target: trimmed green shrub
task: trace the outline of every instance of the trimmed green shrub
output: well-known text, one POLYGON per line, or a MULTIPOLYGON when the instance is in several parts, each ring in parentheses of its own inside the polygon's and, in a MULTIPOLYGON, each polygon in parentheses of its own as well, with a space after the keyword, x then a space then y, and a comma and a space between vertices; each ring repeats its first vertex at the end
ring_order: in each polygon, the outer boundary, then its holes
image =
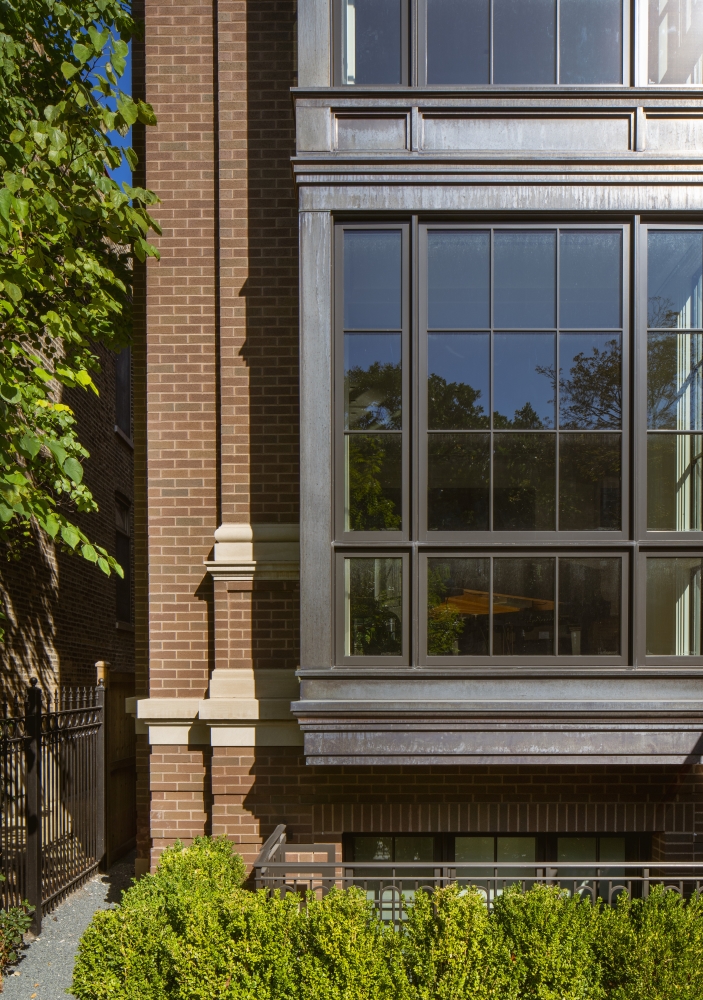
POLYGON ((536 885, 526 892, 514 885, 495 898, 490 914, 480 891, 455 885, 433 892, 419 891, 407 906, 407 918, 398 928, 384 923, 361 889, 331 890, 320 900, 313 893, 278 895, 244 889, 245 867, 226 839, 199 838, 188 850, 178 845, 165 852, 155 875, 145 877, 125 893, 118 909, 98 912, 80 942, 72 989, 77 1000, 643 1000, 701 1000, 703 996, 703 901, 698 895, 685 902, 677 893, 657 888, 644 900, 621 897, 614 907, 571 896, 557 886, 536 885))
POLYGON ((418 892, 409 910, 407 921, 401 932, 401 948, 415 1000, 493 1000, 512 1000, 517 996, 510 952, 503 937, 489 917, 484 897, 475 889, 462 889, 456 884, 432 893, 418 892))

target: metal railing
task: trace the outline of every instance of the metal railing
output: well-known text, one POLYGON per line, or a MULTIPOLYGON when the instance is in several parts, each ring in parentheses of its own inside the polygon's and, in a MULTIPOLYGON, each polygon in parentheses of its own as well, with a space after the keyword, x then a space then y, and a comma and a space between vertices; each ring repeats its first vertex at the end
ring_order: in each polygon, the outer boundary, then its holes
POLYGON ((104 688, 101 682, 96 688, 62 688, 53 696, 43 694, 33 678, 24 701, 4 706, 0 719, 0 767, 3 781, 0 790, 0 869, 6 880, 0 883, 0 900, 4 907, 17 905, 25 898, 35 907, 33 931, 40 931, 42 914, 49 912, 64 896, 96 871, 104 852, 104 688))
POLYGON ((571 894, 612 904, 620 894, 627 893, 631 897, 647 897, 654 885, 662 885, 686 897, 703 891, 703 865, 696 862, 532 862, 528 863, 456 862, 346 862, 335 860, 335 844, 287 844, 285 826, 280 825, 265 843, 254 865, 253 878, 256 887, 277 890, 283 895, 291 892, 303 895, 310 889, 320 898, 333 888, 359 887, 374 904, 383 919, 396 922, 405 919, 405 905, 412 900, 418 891, 430 891, 456 883, 464 887, 475 886, 490 909, 494 900, 511 885, 518 884, 527 889, 536 884, 556 885, 571 894))

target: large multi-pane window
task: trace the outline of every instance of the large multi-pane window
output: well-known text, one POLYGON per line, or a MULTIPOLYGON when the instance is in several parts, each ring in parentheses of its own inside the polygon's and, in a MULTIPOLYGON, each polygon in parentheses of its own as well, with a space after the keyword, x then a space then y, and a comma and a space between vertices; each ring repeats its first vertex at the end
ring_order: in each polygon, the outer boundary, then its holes
POLYGON ((703 0, 637 0, 634 6, 621 0, 337 0, 338 82, 356 85, 627 85, 631 84, 678 85, 703 84, 703 0), (637 9, 636 58, 631 60, 632 12, 637 9))
POLYGON ((703 228, 630 223, 550 224, 427 222, 418 218, 398 223, 340 223, 336 228, 335 473, 338 662, 351 665, 592 665, 604 667, 702 656, 703 460, 703 228))

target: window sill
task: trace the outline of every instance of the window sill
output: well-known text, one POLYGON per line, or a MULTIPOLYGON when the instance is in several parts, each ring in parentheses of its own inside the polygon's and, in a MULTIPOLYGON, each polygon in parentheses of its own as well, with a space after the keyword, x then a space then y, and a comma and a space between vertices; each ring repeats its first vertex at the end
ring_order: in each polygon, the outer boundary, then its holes
POLYGON ((134 444, 132 438, 130 437, 116 425, 114 425, 114 431, 117 437, 121 440, 132 450, 134 450, 134 444))
POLYGON ((131 623, 120 621, 116 621, 115 626, 116 630, 128 632, 133 633, 135 632, 135 626, 131 623))

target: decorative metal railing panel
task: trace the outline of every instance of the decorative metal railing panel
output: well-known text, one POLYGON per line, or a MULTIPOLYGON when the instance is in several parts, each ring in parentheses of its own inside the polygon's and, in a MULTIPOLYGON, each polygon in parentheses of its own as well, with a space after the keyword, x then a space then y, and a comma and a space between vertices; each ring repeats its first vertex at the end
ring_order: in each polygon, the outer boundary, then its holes
POLYGON ((253 876, 256 887, 277 890, 283 895, 292 892, 303 895, 309 890, 322 897, 333 888, 359 887, 374 904, 384 920, 397 922, 405 918, 407 905, 418 891, 432 891, 456 883, 463 887, 475 886, 489 908, 508 886, 518 884, 527 889, 536 884, 556 885, 571 894, 612 904, 622 892, 632 897, 647 897, 654 885, 662 885, 686 897, 703 891, 703 865, 696 862, 671 862, 649 861, 601 863, 571 862, 492 863, 488 862, 342 862, 334 859, 334 844, 287 844, 285 838, 285 827, 280 826, 265 844, 254 866, 253 876))
POLYGON ((24 702, 4 707, 0 723, 0 762, 3 778, 0 802, 0 870, 7 880, 0 884, 0 898, 4 906, 15 905, 25 898, 36 907, 34 929, 41 927, 41 915, 54 907, 67 893, 97 869, 104 852, 104 687, 64 688, 52 695, 43 695, 34 679, 24 702))

